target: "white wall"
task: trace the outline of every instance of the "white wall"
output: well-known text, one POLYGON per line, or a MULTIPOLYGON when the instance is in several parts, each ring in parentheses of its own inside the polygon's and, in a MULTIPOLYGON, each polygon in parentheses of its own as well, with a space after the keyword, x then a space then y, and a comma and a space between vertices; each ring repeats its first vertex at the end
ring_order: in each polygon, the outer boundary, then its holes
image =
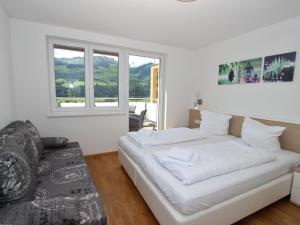
POLYGON ((14 117, 13 112, 13 105, 12 86, 11 65, 10 56, 11 58, 10 51, 10 39, 9 20, 7 14, 0 4, 0 129, 12 121, 14 117))
POLYGON ((299 99, 300 93, 300 29, 300 16, 293 19, 264 28, 238 37, 215 44, 198 50, 195 59, 195 79, 200 84, 200 88, 204 103, 203 108, 240 115, 248 115, 262 118, 278 120, 290 122, 300 123, 300 103, 299 99), (218 86, 218 65, 225 63, 248 59, 255 57, 266 56, 279 53, 285 53, 290 51, 297 51, 298 53, 294 78, 294 82, 283 83, 232 85, 234 86, 218 86))
POLYGON ((182 126, 187 124, 188 117, 187 112, 192 103, 186 100, 192 98, 193 92, 193 83, 190 79, 192 71, 190 65, 191 57, 193 56, 192 52, 188 50, 178 49, 166 46, 105 35, 49 25, 34 23, 15 19, 11 19, 11 33, 12 57, 14 72, 14 88, 16 99, 16 111, 18 119, 30 119, 36 124, 43 136, 64 136, 68 137, 73 141, 79 141, 85 154, 90 154, 113 150, 117 148, 118 142, 120 136, 126 134, 128 127, 128 117, 125 115, 103 116, 77 117, 47 118, 49 110, 48 69, 46 39, 46 35, 50 35, 76 39, 137 49, 167 54, 166 69, 167 115, 166 123, 168 127, 182 126))

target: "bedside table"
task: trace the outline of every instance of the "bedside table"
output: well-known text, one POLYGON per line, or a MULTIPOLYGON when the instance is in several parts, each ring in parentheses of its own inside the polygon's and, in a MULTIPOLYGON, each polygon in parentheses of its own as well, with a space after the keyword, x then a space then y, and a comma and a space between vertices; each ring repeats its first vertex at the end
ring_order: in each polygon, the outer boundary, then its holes
POLYGON ((300 167, 299 167, 294 170, 293 183, 291 195, 290 201, 295 204, 299 206, 300 206, 300 167))
POLYGON ((190 109, 189 112, 189 128, 198 128, 200 125, 200 110, 198 109, 190 109))

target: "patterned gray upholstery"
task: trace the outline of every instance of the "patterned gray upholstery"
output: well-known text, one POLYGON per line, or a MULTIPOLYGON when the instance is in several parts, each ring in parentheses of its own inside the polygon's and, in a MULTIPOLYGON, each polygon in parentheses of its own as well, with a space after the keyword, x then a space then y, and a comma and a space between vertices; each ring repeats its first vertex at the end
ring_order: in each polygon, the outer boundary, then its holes
POLYGON ((11 132, 3 135, 2 137, 3 143, 7 146, 9 146, 14 147, 16 144, 22 148, 27 156, 30 160, 29 163, 32 169, 35 171, 39 163, 39 157, 37 148, 33 139, 28 133, 25 127, 20 127, 17 129, 15 129, 11 132))
POLYGON ((15 121, 9 124, 0 131, 0 135, 2 131, 2 133, 11 133, 17 129, 17 128, 22 127, 24 126, 25 122, 23 121, 15 121))
POLYGON ((43 146, 41 137, 36 127, 28 120, 25 123, 25 127, 30 135, 31 135, 33 140, 35 143, 36 147, 38 151, 38 155, 40 156, 42 154, 43 150, 43 146))
POLYGON ((83 196, 95 193, 97 191, 92 184, 92 180, 87 168, 86 163, 77 165, 56 169, 47 174, 45 174, 38 176, 36 189, 35 196, 38 199, 43 199, 59 197, 66 197, 71 196, 69 197, 83 196))
POLYGON ((74 142, 72 143, 68 143, 64 148, 46 149, 45 149, 40 158, 39 164, 37 172, 38 175, 49 174, 49 172, 63 167, 67 167, 80 164, 84 164, 85 163, 82 152, 78 143, 74 142))
POLYGON ((37 200, 8 207, 0 211, 0 224, 11 225, 68 225, 106 225, 106 218, 104 214, 102 214, 104 211, 101 202, 99 201, 99 197, 95 194, 96 195, 87 196, 80 198, 55 198, 44 200, 37 200))
POLYGON ((13 146, 2 145, 0 148, 0 207, 2 207, 19 202, 29 200, 33 200, 34 193, 35 189, 35 173, 30 166, 28 157, 27 157, 22 148, 23 147, 16 144, 13 146))
POLYGON ((46 138, 42 138, 43 147, 46 148, 54 148, 65 147, 67 145, 68 141, 68 139, 64 137, 44 137, 46 138))
POLYGON ((82 152, 78 143, 67 143, 64 147, 52 146, 53 148, 44 149, 42 143, 43 138, 41 138, 36 128, 29 122, 15 121, 0 131, 0 201, 3 205, 0 209, 0 224, 19 225, 81 225, 107 225, 106 214, 99 196, 93 183, 86 164, 84 160, 82 152), (8 193, 11 195, 4 195, 8 193))

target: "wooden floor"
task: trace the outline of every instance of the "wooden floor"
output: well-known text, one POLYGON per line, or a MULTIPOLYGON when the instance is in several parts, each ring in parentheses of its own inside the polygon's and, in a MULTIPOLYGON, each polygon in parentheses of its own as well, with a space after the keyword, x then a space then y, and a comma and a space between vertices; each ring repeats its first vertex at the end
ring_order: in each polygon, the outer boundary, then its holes
MULTIPOLYGON (((102 197, 108 217, 108 225, 157 225, 159 224, 143 199, 118 161, 118 157, 117 153, 108 153, 110 154, 105 154, 86 157, 86 160, 98 191, 102 197)), ((236 223, 235 225, 300 225, 300 208, 288 202, 288 198, 285 198, 236 223)))

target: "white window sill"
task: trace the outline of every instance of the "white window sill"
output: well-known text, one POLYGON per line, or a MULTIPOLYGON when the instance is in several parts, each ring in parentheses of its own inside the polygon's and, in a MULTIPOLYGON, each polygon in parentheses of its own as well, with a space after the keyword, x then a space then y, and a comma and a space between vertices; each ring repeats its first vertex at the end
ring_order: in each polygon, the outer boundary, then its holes
POLYGON ((126 112, 124 111, 110 111, 99 110, 95 111, 61 111, 49 112, 47 116, 49 118, 66 117, 81 117, 98 116, 113 116, 122 115, 126 115, 126 112))

